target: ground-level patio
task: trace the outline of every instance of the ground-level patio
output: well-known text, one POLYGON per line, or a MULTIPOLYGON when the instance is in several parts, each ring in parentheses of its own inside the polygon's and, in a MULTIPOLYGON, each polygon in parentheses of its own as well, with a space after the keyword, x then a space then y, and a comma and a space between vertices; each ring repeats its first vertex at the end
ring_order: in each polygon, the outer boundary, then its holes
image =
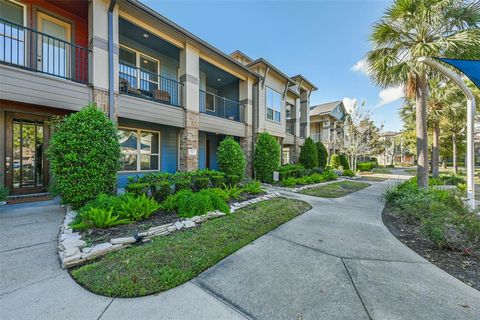
POLYGON ((60 268, 56 249, 58 232, 63 216, 63 210, 54 202, 16 205, 0 208, 0 319, 125 319, 130 318, 153 319, 376 319, 475 319, 480 317, 480 293, 439 269, 413 252, 396 239, 381 222, 383 204, 379 196, 390 180, 382 182, 370 181, 371 186, 342 198, 328 199, 290 193, 284 194, 310 202, 313 207, 310 211, 288 222, 230 256, 186 284, 161 294, 133 299, 106 298, 88 292, 72 280, 67 272, 60 268))

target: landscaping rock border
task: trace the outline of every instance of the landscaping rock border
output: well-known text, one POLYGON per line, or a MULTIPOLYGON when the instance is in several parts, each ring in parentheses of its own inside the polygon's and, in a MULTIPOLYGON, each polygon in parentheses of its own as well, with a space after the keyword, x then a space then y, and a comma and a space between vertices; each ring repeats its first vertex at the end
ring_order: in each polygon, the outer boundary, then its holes
MULTIPOLYGON (((77 215, 77 211, 73 210, 69 207, 67 207, 65 218, 63 223, 60 229, 59 238, 58 252, 62 268, 69 268, 86 262, 114 251, 129 247, 135 244, 145 243, 158 236, 165 236, 178 231, 196 227, 205 221, 227 215, 223 212, 216 210, 200 216, 195 216, 191 218, 179 220, 175 222, 149 228, 147 231, 136 234, 130 237, 114 238, 107 242, 88 247, 79 232, 74 232, 70 225, 77 215)), ((252 204, 272 199, 281 195, 277 192, 266 192, 268 193, 246 201, 232 203, 230 207, 230 213, 234 213, 237 210, 252 204)))

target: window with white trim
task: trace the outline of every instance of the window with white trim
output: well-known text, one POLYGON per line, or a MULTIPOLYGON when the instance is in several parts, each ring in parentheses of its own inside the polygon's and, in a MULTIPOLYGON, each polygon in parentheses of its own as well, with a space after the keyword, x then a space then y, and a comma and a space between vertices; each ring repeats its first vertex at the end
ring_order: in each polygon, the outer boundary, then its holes
POLYGON ((119 141, 121 149, 121 166, 120 171, 150 171, 159 169, 159 164, 160 136, 159 132, 155 132, 146 130, 126 128, 121 128, 118 130, 119 134, 119 141))
POLYGON ((280 93, 268 87, 266 89, 266 116, 268 120, 279 122, 281 121, 281 113, 282 97, 280 93))

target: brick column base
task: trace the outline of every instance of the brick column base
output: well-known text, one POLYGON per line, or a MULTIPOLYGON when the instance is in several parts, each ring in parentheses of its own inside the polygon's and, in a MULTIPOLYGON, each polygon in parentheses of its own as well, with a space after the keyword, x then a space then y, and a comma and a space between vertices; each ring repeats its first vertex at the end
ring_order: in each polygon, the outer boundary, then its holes
MULTIPOLYGON (((93 89, 93 101, 96 105, 98 109, 102 111, 108 116, 109 114, 109 92, 105 90, 95 89, 93 89)), ((114 114, 115 123, 118 123, 118 94, 114 94, 114 108, 115 116, 114 114)))
POLYGON ((300 151, 300 147, 298 139, 299 139, 298 137, 294 137, 294 144, 290 149, 290 154, 291 160, 293 163, 297 163, 299 159, 300 151))
POLYGON ((240 144, 243 151, 245 155, 246 160, 246 164, 245 175, 253 178, 253 137, 252 126, 250 125, 246 125, 246 136, 242 138, 240 138, 240 144))
POLYGON ((186 119, 186 127, 180 130, 180 171, 193 171, 198 169, 199 139, 199 114, 195 112, 190 111, 186 111, 185 115, 186 119))

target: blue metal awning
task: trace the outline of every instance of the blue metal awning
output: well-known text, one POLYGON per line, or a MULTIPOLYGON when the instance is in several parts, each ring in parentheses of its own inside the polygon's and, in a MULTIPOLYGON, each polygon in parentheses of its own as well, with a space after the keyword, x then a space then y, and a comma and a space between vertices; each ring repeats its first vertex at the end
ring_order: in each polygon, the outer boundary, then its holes
POLYGON ((436 58, 439 60, 451 65, 466 75, 476 86, 480 88, 480 60, 464 60, 456 59, 440 58, 436 58))

